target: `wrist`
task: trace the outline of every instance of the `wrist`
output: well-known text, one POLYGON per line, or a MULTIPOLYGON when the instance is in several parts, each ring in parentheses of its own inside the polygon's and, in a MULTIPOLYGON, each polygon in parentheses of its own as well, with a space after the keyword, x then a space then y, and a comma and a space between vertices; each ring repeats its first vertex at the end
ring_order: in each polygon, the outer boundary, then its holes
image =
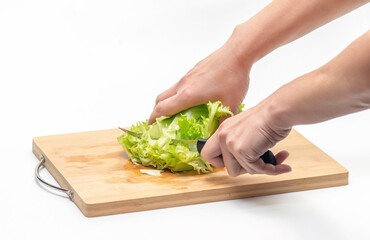
POLYGON ((264 51, 265 47, 262 40, 263 35, 258 29, 254 28, 247 22, 246 23, 240 24, 235 27, 230 37, 226 43, 232 50, 234 55, 238 60, 238 61, 247 66, 251 66, 260 59, 266 55, 264 51))
POLYGON ((257 123, 257 129, 259 129, 261 134, 262 134, 269 140, 271 144, 275 144, 276 142, 280 141, 288 135, 291 130, 293 126, 285 120, 285 114, 287 109, 283 107, 277 102, 276 102, 274 98, 270 96, 261 102, 256 106, 252 109, 252 113, 251 113, 254 117, 254 121, 252 120, 251 122, 257 123))
POLYGON ((328 86, 326 86, 330 79, 329 73, 325 69, 321 68, 300 77, 284 85, 276 91, 265 100, 265 107, 269 113, 269 118, 274 126, 280 129, 284 129, 291 128, 296 125, 309 124, 319 122, 327 110, 323 105, 326 99, 322 97, 324 91, 325 93, 328 86))
POLYGON ((224 46, 229 50, 238 63, 239 64, 244 68, 251 68, 254 63, 258 60, 258 55, 257 51, 253 47, 254 43, 251 37, 246 37, 249 35, 248 34, 244 26, 241 24, 242 25, 237 25, 234 29, 231 35, 227 41, 224 46))
POLYGON ((274 129, 282 130, 291 129, 295 125, 297 125, 296 121, 295 112, 295 108, 297 108, 297 104, 298 100, 291 96, 292 88, 293 83, 291 82, 286 84, 281 87, 271 95, 262 102, 260 103, 265 110, 266 114, 266 123, 274 129))

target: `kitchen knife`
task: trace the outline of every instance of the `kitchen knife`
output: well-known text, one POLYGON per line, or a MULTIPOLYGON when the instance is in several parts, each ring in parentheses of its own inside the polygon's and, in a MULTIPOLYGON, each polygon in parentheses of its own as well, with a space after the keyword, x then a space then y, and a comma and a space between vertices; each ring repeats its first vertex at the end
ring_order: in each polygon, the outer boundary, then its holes
MULTIPOLYGON (((180 142, 188 144, 195 144, 197 147, 197 151, 200 153, 208 139, 200 138, 197 140, 191 140, 175 139, 171 139, 172 142, 180 142)), ((260 157, 265 163, 275 165, 277 164, 276 161, 275 157, 271 151, 269 150, 268 150, 261 156, 260 157)), ((135 132, 122 128, 119 127, 119 129, 135 137, 141 138, 142 134, 140 133, 135 132)), ((154 140, 156 140, 159 138, 150 137, 154 140)))

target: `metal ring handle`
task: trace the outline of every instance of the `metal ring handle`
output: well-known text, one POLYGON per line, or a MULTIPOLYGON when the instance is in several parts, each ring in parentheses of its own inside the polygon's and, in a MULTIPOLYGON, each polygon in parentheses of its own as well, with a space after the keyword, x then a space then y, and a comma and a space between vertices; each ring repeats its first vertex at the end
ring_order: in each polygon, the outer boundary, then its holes
POLYGON ((40 156, 40 161, 37 165, 35 169, 35 175, 38 180, 45 185, 55 190, 65 193, 72 202, 73 200, 73 192, 70 190, 56 186, 53 185, 49 183, 42 179, 39 173, 41 168, 44 164, 45 163, 45 159, 43 155, 40 156))

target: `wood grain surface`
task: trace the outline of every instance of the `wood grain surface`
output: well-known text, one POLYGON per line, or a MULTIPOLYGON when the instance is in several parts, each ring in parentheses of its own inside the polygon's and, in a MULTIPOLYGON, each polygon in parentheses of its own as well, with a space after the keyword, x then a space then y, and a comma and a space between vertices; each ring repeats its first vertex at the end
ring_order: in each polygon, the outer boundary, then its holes
POLYGON ((33 138, 33 151, 38 159, 43 154, 45 158, 45 166, 60 185, 73 191, 74 195, 73 201, 85 216, 91 217, 184 205, 258 196, 345 185, 348 184, 348 171, 338 163, 293 129, 288 137, 271 149, 275 154, 279 151, 284 149, 289 151, 290 155, 286 162, 292 166, 293 171, 279 176, 251 175, 246 174, 235 178, 228 176, 225 169, 216 169, 213 173, 199 175, 193 172, 180 173, 162 172, 162 176, 153 176, 141 173, 139 169, 151 169, 146 167, 132 164, 128 157, 116 139, 122 132, 118 129, 111 129, 97 131, 47 136, 33 138))

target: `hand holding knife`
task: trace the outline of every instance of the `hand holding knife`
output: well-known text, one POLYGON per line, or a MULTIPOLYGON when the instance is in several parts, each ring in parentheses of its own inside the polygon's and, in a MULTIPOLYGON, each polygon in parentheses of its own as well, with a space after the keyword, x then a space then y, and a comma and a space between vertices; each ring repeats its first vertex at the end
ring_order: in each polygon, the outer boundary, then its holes
MULTIPOLYGON (((198 153, 199 152, 200 154, 202 150, 208 139, 200 138, 197 140, 191 140, 175 139, 171 139, 171 141, 176 142, 180 142, 188 144, 196 144, 198 153)), ((274 154, 269 150, 259 157, 267 164, 271 164, 275 166, 276 166, 276 160, 274 154)), ((142 134, 135 132, 122 128, 119 127, 119 129, 131 135, 136 137, 141 138, 142 134)), ((154 139, 154 140, 159 138, 151 138, 154 139)))

